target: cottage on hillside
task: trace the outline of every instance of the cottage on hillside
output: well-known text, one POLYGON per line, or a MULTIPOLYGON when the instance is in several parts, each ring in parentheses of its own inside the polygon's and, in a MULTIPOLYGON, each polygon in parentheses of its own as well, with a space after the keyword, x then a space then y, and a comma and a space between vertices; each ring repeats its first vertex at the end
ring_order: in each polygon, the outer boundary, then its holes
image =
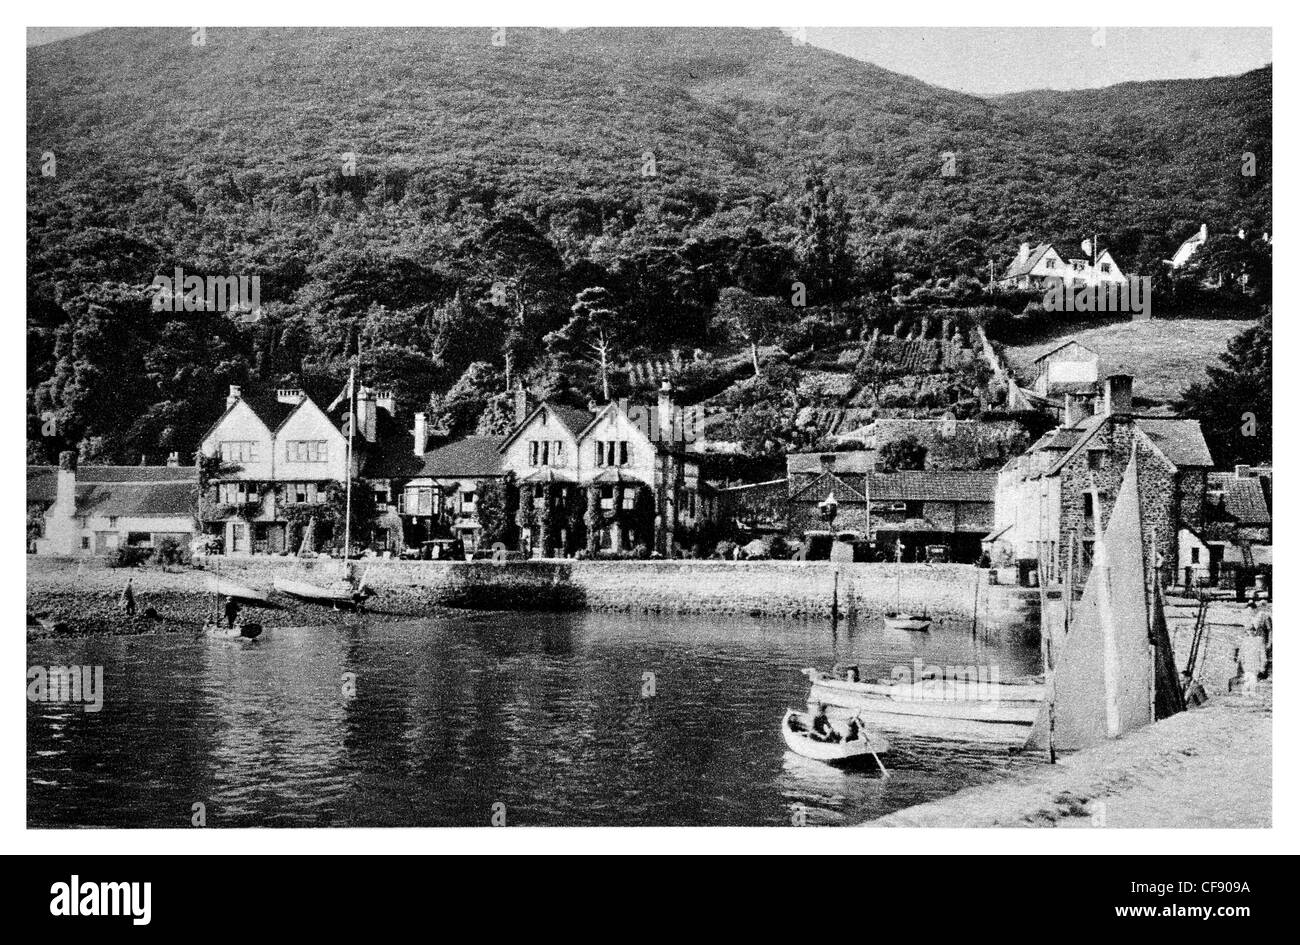
POLYGON ((1031 289, 1046 288, 1053 280, 1075 285, 1101 286, 1125 282, 1125 276, 1109 250, 1103 250, 1094 258, 1064 258, 1051 243, 1041 243, 1031 249, 1030 243, 1022 243, 1018 252, 999 281, 999 286, 1004 289, 1031 289))

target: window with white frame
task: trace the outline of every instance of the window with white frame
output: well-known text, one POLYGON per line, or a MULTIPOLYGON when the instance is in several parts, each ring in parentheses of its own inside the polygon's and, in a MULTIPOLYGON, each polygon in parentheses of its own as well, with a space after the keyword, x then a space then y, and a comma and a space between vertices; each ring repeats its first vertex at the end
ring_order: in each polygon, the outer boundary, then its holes
POLYGON ((256 462, 258 458, 258 445, 256 441, 221 441, 219 445, 219 454, 223 462, 234 463, 256 462))
POLYGON ((286 445, 286 461, 293 462, 328 462, 328 443, 324 440, 287 440, 286 445))

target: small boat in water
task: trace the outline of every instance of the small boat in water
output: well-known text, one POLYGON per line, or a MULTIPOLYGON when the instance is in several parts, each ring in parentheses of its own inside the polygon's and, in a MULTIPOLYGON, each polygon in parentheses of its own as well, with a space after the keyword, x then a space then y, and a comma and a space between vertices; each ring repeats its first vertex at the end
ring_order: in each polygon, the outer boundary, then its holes
POLYGON ((204 633, 213 639, 228 639, 232 640, 245 639, 255 639, 262 634, 263 630, 261 623, 246 623, 232 628, 210 621, 204 624, 204 633))
POLYGON ((1014 746, 1024 745, 1046 695, 1040 676, 1008 681, 982 676, 978 667, 968 667, 969 672, 951 676, 930 676, 919 666, 909 670, 906 677, 869 682, 846 679, 812 669, 802 670, 811 682, 809 701, 856 712, 866 725, 881 731, 953 740, 986 742, 1014 746))
POLYGON ((888 742, 880 736, 869 733, 859 724, 856 738, 837 741, 824 741, 812 737, 810 715, 788 708, 782 720, 781 727, 784 740, 790 750, 804 757, 830 764, 843 764, 871 755, 879 755, 888 751, 888 742))
POLYGON ((265 603, 269 601, 269 595, 265 592, 221 577, 217 575, 210 575, 208 582, 208 589, 216 595, 247 601, 265 603))
POLYGON ((917 631, 917 632, 928 631, 933 621, 924 616, 919 617, 905 613, 887 613, 883 619, 887 627, 894 630, 917 631))

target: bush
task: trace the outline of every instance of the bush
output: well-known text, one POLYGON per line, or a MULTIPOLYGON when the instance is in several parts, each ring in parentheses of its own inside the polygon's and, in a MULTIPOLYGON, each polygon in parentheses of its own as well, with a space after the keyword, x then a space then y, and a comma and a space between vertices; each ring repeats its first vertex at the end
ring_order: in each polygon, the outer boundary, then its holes
POLYGON ((735 542, 728 540, 721 540, 715 547, 713 554, 713 558, 730 559, 733 557, 736 546, 735 542))
POLYGON ((165 566, 183 564, 188 564, 190 557, 188 548, 184 547, 175 538, 164 538, 159 544, 155 552, 155 559, 165 566))
POLYGON ((108 557, 107 565, 114 568, 135 567, 142 565, 148 561, 154 549, 131 546, 119 546, 114 553, 108 557))

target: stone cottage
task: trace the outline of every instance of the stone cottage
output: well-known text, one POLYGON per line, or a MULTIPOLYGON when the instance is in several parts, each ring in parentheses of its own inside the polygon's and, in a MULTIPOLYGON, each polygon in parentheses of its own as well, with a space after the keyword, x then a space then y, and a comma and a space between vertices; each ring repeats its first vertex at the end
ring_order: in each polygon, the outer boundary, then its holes
POLYGON ((1087 413, 1087 399, 1068 397, 1064 424, 1040 438, 1027 452, 1008 463, 998 474, 994 527, 984 540, 995 565, 1043 560, 1048 581, 1060 581, 1072 562, 1076 580, 1085 580, 1096 539, 1104 528, 1131 454, 1137 450, 1143 532, 1150 556, 1152 536, 1160 567, 1170 577, 1178 559, 1178 529, 1201 527, 1207 478, 1212 462, 1198 420, 1135 416, 1132 406, 1132 376, 1113 374, 1104 380, 1098 413, 1087 413))

